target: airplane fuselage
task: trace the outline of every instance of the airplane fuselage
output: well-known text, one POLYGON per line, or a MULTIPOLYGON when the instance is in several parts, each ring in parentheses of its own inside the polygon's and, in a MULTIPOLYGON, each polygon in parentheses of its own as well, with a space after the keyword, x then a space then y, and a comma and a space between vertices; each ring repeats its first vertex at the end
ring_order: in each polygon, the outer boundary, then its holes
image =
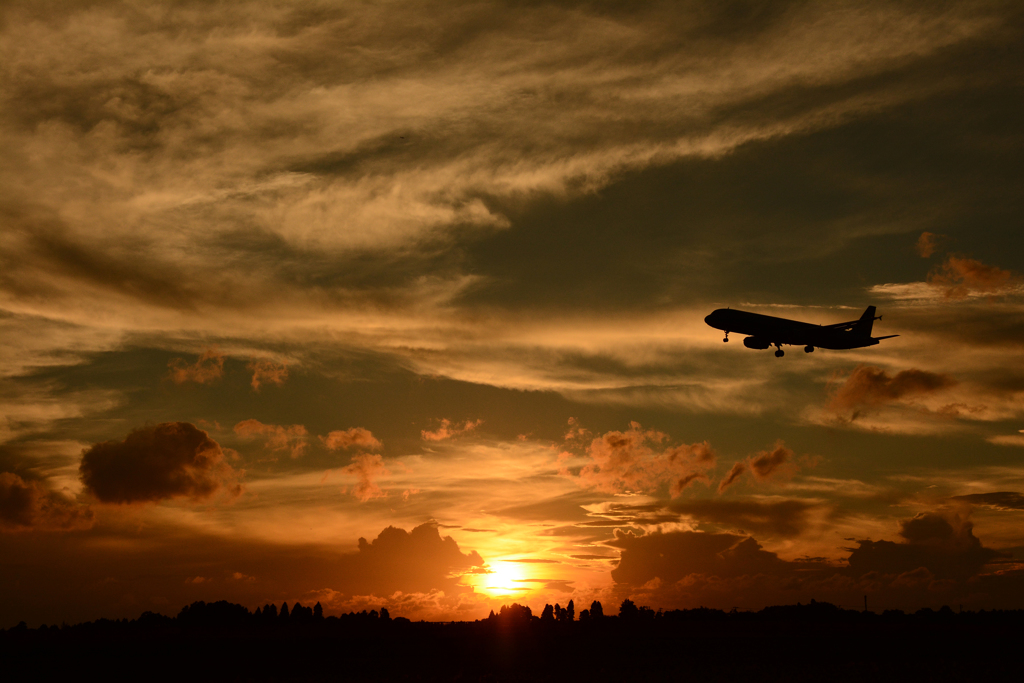
POLYGON ((819 325, 733 309, 717 309, 707 316, 704 321, 711 327, 730 333, 751 335, 744 340, 744 345, 750 348, 766 349, 770 346, 791 345, 805 346, 808 351, 818 348, 836 350, 860 348, 879 344, 879 339, 871 336, 871 323, 874 319, 874 307, 870 307, 860 321, 853 321, 836 325, 819 325))

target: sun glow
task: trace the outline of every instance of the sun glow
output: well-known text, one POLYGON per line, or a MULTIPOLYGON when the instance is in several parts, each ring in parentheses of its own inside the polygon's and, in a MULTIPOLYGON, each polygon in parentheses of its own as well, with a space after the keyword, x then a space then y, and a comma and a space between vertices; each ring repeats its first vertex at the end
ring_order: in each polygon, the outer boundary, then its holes
POLYGON ((477 588, 489 595, 495 597, 503 597, 527 593, 531 584, 524 580, 530 578, 525 575, 524 568, 517 563, 500 561, 490 567, 490 573, 481 575, 482 579, 477 588))

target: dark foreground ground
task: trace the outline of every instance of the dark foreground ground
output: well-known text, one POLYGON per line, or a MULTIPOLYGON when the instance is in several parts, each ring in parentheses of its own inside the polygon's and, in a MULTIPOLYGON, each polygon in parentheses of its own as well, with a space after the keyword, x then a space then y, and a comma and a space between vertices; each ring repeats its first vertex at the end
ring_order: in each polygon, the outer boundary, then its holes
POLYGON ((824 604, 769 608, 758 613, 726 613, 709 610, 670 612, 647 618, 606 617, 585 622, 545 621, 513 611, 479 622, 441 624, 381 618, 377 613, 324 618, 262 619, 237 605, 197 603, 174 619, 148 613, 133 621, 101 621, 71 626, 0 631, 0 659, 5 680, 52 680, 62 675, 74 680, 99 676, 100 680, 241 681, 942 681, 1020 680, 1024 611, 955 614, 951 611, 876 614, 846 611, 824 604))

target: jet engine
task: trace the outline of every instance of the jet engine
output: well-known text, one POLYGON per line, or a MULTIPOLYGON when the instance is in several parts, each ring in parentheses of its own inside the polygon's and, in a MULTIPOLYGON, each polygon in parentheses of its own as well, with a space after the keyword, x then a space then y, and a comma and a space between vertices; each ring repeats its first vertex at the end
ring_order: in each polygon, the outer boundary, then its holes
POLYGON ((744 338, 743 343, 745 347, 752 349, 767 349, 772 343, 766 339, 753 336, 744 338))

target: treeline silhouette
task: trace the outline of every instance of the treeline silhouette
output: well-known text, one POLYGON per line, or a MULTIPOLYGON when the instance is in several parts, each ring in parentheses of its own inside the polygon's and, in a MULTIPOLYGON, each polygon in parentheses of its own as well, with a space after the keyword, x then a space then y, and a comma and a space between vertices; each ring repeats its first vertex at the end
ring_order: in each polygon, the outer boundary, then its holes
POLYGON ((538 617, 529 606, 512 603, 475 622, 414 622, 381 609, 325 617, 321 605, 265 605, 254 610, 225 601, 191 603, 173 617, 146 611, 138 619, 100 620, 80 624, 29 628, 23 623, 0 632, 0 659, 8 670, 63 672, 72 675, 96 666, 111 677, 156 680, 408 680, 679 680, 734 680, 752 677, 770 681, 896 679, 963 680, 1016 673, 1016 651, 1024 630, 1024 610, 963 611, 922 609, 912 613, 892 610, 881 613, 844 609, 826 602, 768 607, 757 612, 713 609, 656 610, 624 600, 615 616, 607 616, 598 600, 576 614, 575 604, 545 606, 538 617))

